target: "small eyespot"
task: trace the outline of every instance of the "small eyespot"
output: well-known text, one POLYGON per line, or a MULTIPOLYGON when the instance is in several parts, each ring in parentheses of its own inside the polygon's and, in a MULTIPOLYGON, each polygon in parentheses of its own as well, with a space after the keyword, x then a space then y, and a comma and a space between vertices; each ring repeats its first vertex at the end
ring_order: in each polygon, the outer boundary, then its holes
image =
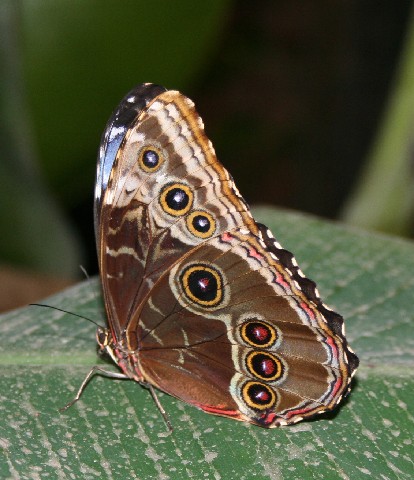
POLYGON ((208 307, 214 307, 222 301, 224 295, 223 288, 223 279, 221 273, 216 269, 211 266, 200 264, 195 264, 185 268, 180 277, 181 285, 186 296, 193 302, 201 306, 208 307))
POLYGON ((186 214, 191 208, 193 201, 193 194, 191 190, 188 186, 183 184, 175 183, 166 186, 161 193, 160 199, 160 203, 163 210, 167 213, 174 216, 181 216, 186 214))
POLYGON ((280 379, 284 373, 284 366, 281 360, 276 355, 263 351, 251 351, 246 358, 246 367, 249 373, 261 380, 268 381, 275 381, 280 379))
POLYGON ((271 325, 259 319, 251 318, 246 321, 241 325, 240 330, 240 334, 242 339, 247 343, 252 346, 262 348, 267 348, 271 347, 275 343, 278 338, 278 333, 276 329, 271 325))
POLYGON ((161 166, 163 162, 163 156, 160 150, 152 146, 143 148, 139 154, 138 162, 140 166, 144 171, 148 173, 152 173, 158 170, 161 166))
POLYGON ((187 217, 187 227, 190 232, 195 236, 203 239, 210 238, 214 233, 216 229, 216 223, 213 217, 210 213, 201 210, 197 210, 190 213, 187 217))
POLYGON ((272 389, 266 385, 259 382, 249 381, 244 384, 241 390, 242 397, 245 403, 251 408, 257 410, 264 410, 269 409, 275 406, 277 399, 276 393, 272 389))

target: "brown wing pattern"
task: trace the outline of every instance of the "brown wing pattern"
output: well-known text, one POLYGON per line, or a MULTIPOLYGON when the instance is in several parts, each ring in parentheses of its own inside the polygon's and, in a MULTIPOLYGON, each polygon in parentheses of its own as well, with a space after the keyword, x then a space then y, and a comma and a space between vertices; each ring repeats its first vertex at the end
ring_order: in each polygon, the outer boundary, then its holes
POLYGON ((177 92, 170 91, 156 97, 140 115, 125 137, 118 151, 105 194, 101 213, 99 258, 104 292, 111 323, 118 326, 113 332, 118 338, 128 323, 136 321, 142 301, 160 274, 187 251, 200 243, 205 239, 187 229, 188 215, 176 215, 164 209, 159 197, 169 188, 171 193, 174 186, 188 192, 191 197, 191 212, 199 212, 214 218, 214 235, 243 226, 254 228, 254 223, 241 197, 236 194, 229 174, 217 161, 212 145, 205 135, 201 122, 190 101, 177 92), (153 171, 144 165, 143 154, 154 152, 159 156, 159 164, 153 171))
POLYGON ((131 377, 150 384, 206 411, 270 427, 293 423, 335 407, 347 391, 359 360, 348 347, 343 331, 343 319, 325 306, 320 300, 314 283, 304 277, 291 254, 277 244, 266 227, 255 223, 247 206, 224 167, 219 163, 192 102, 178 92, 166 91, 149 100, 129 127, 117 151, 107 185, 100 203, 98 252, 104 296, 116 356, 122 369, 131 377))
POLYGON ((152 291, 141 317, 152 322, 142 321, 136 333, 140 339, 139 364, 145 378, 163 390, 209 411, 226 415, 232 410, 235 417, 265 426, 291 423, 333 408, 348 390, 351 374, 355 367, 353 354, 348 351, 341 335, 335 334, 317 308, 310 304, 304 305, 303 294, 281 267, 260 244, 260 239, 234 232, 212 239, 201 249, 195 250, 172 268, 152 291), (220 290, 216 300, 207 306, 202 303, 204 298, 196 283, 186 282, 186 272, 198 267, 207 279, 210 268, 220 277, 220 290), (225 377, 225 389, 219 388, 223 396, 214 404, 212 395, 206 402, 205 378, 210 378, 209 388, 218 387, 225 377), (265 343, 254 334, 254 328, 264 330, 265 343), (267 395, 269 399, 262 409, 260 400, 267 395), (249 382, 257 388, 249 393, 249 382), (177 382, 182 376, 187 380, 177 382))

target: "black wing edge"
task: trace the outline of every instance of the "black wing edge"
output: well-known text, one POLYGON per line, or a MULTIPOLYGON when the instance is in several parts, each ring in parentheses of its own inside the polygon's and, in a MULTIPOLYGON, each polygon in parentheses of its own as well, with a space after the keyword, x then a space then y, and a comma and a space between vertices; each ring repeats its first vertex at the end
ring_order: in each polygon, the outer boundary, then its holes
POLYGON ((96 238, 98 239, 101 206, 102 198, 107 187, 107 183, 119 148, 128 130, 147 105, 158 96, 168 90, 159 85, 148 83, 144 83, 136 86, 125 95, 111 115, 102 134, 98 156, 95 190, 94 215, 95 231, 96 238))
POLYGON ((290 271, 292 279, 297 282, 305 295, 316 307, 320 313, 324 316, 327 321, 329 328, 342 340, 348 361, 349 374, 352 376, 359 364, 359 359, 355 353, 349 348, 348 343, 343 333, 343 328, 344 320, 341 315, 331 310, 323 303, 318 294, 316 283, 300 274, 300 269, 292 253, 282 248, 279 248, 277 242, 267 227, 260 223, 256 223, 257 226, 268 251, 276 256, 282 265, 290 271))
POLYGON ((136 86, 125 95, 107 122, 107 127, 112 128, 129 127, 145 107, 155 98, 168 90, 164 87, 156 84, 144 83, 136 86))

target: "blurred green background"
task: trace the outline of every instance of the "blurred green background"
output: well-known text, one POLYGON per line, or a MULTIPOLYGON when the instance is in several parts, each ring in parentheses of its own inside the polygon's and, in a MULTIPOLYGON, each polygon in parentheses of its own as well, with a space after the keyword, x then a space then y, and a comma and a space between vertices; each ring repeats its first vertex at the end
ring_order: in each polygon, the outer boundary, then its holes
MULTIPOLYGON (((0 191, 0 282, 6 301, 16 289, 20 295, 38 287, 47 275, 48 286, 57 288, 80 277, 80 263, 93 275, 97 270, 94 248, 92 208, 96 155, 105 123, 123 95, 137 83, 152 82, 181 91, 193 99, 219 156, 249 203, 267 203, 341 220, 370 229, 410 236, 413 232, 413 190, 414 50, 411 1, 356 0, 320 2, 247 0, 171 1, 49 0, 0 0, 0 176, 2 187, 0 191), (22 272, 30 272, 31 283, 23 284, 22 272)), ((11 308, 0 299, 0 309, 11 308)))

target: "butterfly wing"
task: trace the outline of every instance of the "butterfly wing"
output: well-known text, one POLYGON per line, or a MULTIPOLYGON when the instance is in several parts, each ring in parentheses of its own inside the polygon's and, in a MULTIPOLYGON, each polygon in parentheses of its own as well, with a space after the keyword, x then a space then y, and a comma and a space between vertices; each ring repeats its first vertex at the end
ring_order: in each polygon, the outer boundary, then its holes
MULTIPOLYGON (((334 407, 349 389, 349 382, 359 362, 344 338, 342 317, 329 310, 319 299, 315 285, 301 273, 292 255, 277 244, 266 227, 256 223, 228 173, 218 161, 192 102, 176 91, 154 92, 154 85, 137 86, 135 116, 125 128, 118 146, 102 156, 97 178, 97 212, 98 250, 104 297, 116 355, 125 373, 138 380, 147 382, 206 411, 269 426, 293 423, 334 407), (109 177, 105 174, 107 165, 111 165, 109 177)), ((111 132, 114 127, 109 127, 105 138, 117 137, 111 132)))
MULTIPOLYGON (((334 408, 348 390, 351 377, 357 365, 357 358, 348 348, 342 333, 342 318, 330 311, 319 301, 313 283, 295 280, 278 257, 290 258, 286 252, 273 245, 265 226, 259 226, 259 237, 238 230, 215 237, 174 265, 153 290, 142 313, 142 318, 150 318, 151 322, 143 324, 140 330, 141 344, 139 359, 141 371, 159 388, 207 411, 223 415, 229 415, 264 426, 275 426, 292 423, 334 408), (312 290, 313 301, 304 298, 304 289, 312 290)), ((303 279, 291 256, 291 269, 303 279)))
MULTIPOLYGON (((118 340, 127 327, 134 330, 145 298, 160 275, 189 250, 199 246, 203 241, 223 231, 250 224, 250 228, 255 229, 255 224, 247 207, 242 200, 235 197, 235 187, 228 172, 219 164, 210 141, 205 136, 201 121, 195 111, 193 103, 178 92, 170 91, 159 94, 149 101, 150 95, 141 93, 147 88, 153 92, 154 86, 139 87, 125 98, 134 97, 139 105, 145 103, 137 98, 143 95, 147 103, 125 129, 114 159, 112 159, 114 148, 106 148, 98 163, 96 208, 98 255, 106 307, 113 335, 118 340), (112 165, 108 178, 105 173, 108 165, 112 165)), ((120 129, 110 123, 104 138, 117 137, 112 131, 120 129)), ((129 345, 130 349, 135 349, 138 345, 129 345)))

